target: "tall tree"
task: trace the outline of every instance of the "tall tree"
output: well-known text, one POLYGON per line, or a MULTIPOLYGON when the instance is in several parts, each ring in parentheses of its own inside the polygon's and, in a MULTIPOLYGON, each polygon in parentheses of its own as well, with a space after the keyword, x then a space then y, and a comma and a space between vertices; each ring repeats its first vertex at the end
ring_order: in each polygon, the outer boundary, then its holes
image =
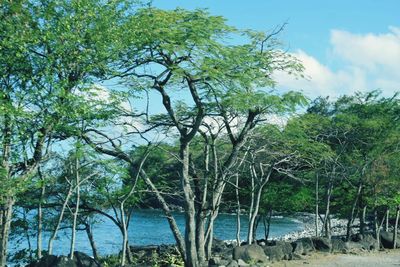
POLYGON ((1 5, 0 14, 1 19, 0 58, 0 79, 1 93, 0 98, 1 122, 1 181, 0 240, 0 266, 6 265, 7 244, 13 208, 17 191, 23 189, 22 185, 36 170, 52 143, 69 131, 68 126, 81 116, 87 119, 94 119, 77 113, 83 109, 75 109, 80 92, 87 90, 95 77, 103 77, 114 54, 113 50, 118 42, 115 38, 126 6, 124 1, 35 1, 25 0, 23 1, 6 1, 1 5))
MULTIPOLYGON (((243 128, 236 137, 230 131, 230 137, 239 150, 249 130, 255 127, 255 122, 267 110, 301 102, 301 95, 290 93, 282 97, 257 88, 270 87, 275 84, 271 74, 276 70, 296 73, 302 70, 301 64, 289 54, 277 48, 276 32, 269 35, 250 31, 240 31, 227 25, 222 17, 212 16, 203 10, 187 11, 181 9, 166 11, 153 8, 147 8, 139 11, 126 26, 126 49, 122 50, 123 56, 118 70, 122 70, 118 76, 129 78, 159 93, 166 112, 165 117, 158 117, 158 123, 172 127, 179 134, 179 159, 180 167, 179 176, 184 199, 185 219, 185 265, 197 267, 205 260, 204 244, 196 243, 196 198, 193 186, 193 178, 190 174, 190 144, 198 132, 209 109, 209 105, 215 103, 215 98, 225 99, 233 104, 232 100, 237 99, 236 104, 240 105, 246 119, 243 128), (226 39, 233 35, 242 35, 243 44, 227 44, 226 39), (181 91, 187 99, 179 105, 174 100, 176 90, 181 91)), ((217 184, 214 192, 218 192, 213 201, 214 210, 220 200, 221 184, 217 184)), ((235 152, 228 163, 227 169, 234 163, 235 152)))

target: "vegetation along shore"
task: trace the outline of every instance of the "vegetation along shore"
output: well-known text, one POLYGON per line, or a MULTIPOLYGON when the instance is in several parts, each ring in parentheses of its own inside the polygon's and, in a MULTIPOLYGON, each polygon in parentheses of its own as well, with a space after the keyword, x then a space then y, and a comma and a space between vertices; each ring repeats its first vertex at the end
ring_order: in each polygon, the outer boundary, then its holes
MULTIPOLYGON (((279 87, 282 78, 310 81, 306 66, 310 62, 304 54, 291 51, 283 41, 286 23, 264 31, 233 26, 229 20, 206 9, 186 8, 161 8, 151 1, 125 0, 1 0, 0 5, 0 266, 60 267, 119 266, 171 266, 200 267, 269 266, 291 261, 300 264, 317 255, 334 253, 357 254, 399 248, 400 186, 400 97, 398 92, 380 87, 350 88, 344 94, 310 95, 295 85, 279 87), (135 239, 132 231, 140 232, 144 240, 160 227, 165 230, 157 236, 157 244, 135 239), (147 222, 140 227, 136 220, 142 210, 151 208, 163 211, 143 218, 147 222), (221 220, 225 212, 234 213, 229 219, 221 220), (171 244, 159 241, 171 239, 171 244)), ((323 78, 331 72, 326 71, 324 75, 315 75, 314 79, 323 78)), ((391 38, 395 52, 398 38, 391 38)), ((395 83, 379 83, 388 86, 395 83)))

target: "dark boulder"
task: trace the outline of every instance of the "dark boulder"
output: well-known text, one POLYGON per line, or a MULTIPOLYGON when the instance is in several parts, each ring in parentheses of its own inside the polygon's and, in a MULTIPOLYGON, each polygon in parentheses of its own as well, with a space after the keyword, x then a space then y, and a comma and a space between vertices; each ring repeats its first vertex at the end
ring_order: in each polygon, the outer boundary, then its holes
POLYGON ((230 247, 224 242, 224 241, 216 239, 213 239, 212 247, 212 251, 215 253, 220 253, 224 251, 228 248, 230 247))
POLYGON ((227 267, 238 267, 239 266, 237 261, 233 260, 231 260, 228 264, 228 265, 225 266, 227 267))
POLYGON ((78 267, 74 260, 70 260, 70 259, 64 256, 47 255, 43 257, 37 262, 36 263, 32 263, 29 265, 27 266, 34 267, 78 267))
POLYGON ((242 259, 243 261, 248 262, 256 263, 260 262, 264 262, 268 261, 268 257, 266 256, 262 247, 256 244, 251 244, 253 245, 247 245, 233 248, 233 259, 236 260, 242 259))
POLYGON ((331 241, 327 238, 321 237, 313 237, 312 240, 313 245, 317 251, 328 252, 330 252, 332 249, 332 245, 331 241))
POLYGON ((311 238, 305 237, 306 238, 301 238, 292 243, 293 251, 294 254, 301 255, 306 255, 311 252, 315 251, 314 243, 313 242, 311 238))
MULTIPOLYGON (((393 247, 393 239, 394 233, 383 231, 380 232, 380 237, 381 243, 384 248, 387 248, 392 249, 393 247)), ((396 248, 400 248, 400 234, 398 234, 396 241, 396 248)))
POLYGON ((289 243, 282 241, 273 241, 269 243, 268 242, 268 246, 264 246, 264 251, 271 261, 288 260, 292 259, 293 249, 292 245, 289 243))
POLYGON ((296 241, 291 243, 293 254, 298 255, 303 255, 307 253, 304 253, 304 250, 303 243, 300 241, 296 241))
POLYGON ((282 247, 278 246, 265 246, 264 248, 264 252, 269 258, 269 260, 274 261, 279 261, 284 259, 285 255, 282 249, 282 247))
POLYGON ((331 240, 332 248, 332 252, 336 252, 345 253, 347 252, 346 243, 343 239, 339 238, 335 238, 331 240))
POLYGON ((285 259, 289 259, 289 257, 292 253, 293 252, 293 248, 291 244, 287 242, 283 241, 276 241, 276 246, 278 246, 282 247, 282 251, 283 251, 285 255, 285 259))
POLYGON ((359 242, 363 247, 366 250, 378 250, 380 247, 378 242, 371 234, 367 234, 363 236, 359 242))
POLYGON ((101 267, 101 266, 96 260, 84 253, 76 251, 75 253, 74 251, 74 260, 77 266, 78 267, 101 267))
POLYGON ((221 259, 221 257, 217 256, 215 256, 211 258, 208 262, 208 267, 214 267, 225 266, 230 262, 229 260, 221 259))

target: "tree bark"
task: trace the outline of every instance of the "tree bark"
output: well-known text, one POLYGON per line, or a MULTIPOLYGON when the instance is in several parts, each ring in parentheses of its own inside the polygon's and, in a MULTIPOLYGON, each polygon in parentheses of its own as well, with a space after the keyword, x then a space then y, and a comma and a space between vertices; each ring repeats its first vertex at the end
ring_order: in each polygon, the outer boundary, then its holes
MULTIPOLYGON (((250 214, 251 214, 249 222, 249 226, 247 240, 248 244, 252 244, 254 240, 253 238, 255 235, 255 229, 256 219, 258 215, 261 199, 261 197, 264 187, 268 181, 273 169, 272 165, 265 176, 263 172, 258 180, 258 187, 257 194, 252 203, 255 202, 254 203, 251 207, 255 209, 250 212, 250 214)), ((257 174, 254 166, 251 166, 251 169, 252 177, 257 177, 257 174)), ((260 168, 262 168, 261 165, 260 168)), ((252 197, 254 197, 253 194, 252 197)))
POLYGON ((270 207, 269 210, 268 214, 268 218, 266 219, 264 215, 264 217, 263 224, 264 222, 265 236, 265 241, 268 241, 270 230, 271 221, 272 215, 272 207, 270 207))
POLYGON ((191 169, 196 202, 195 203, 195 208, 196 216, 195 214, 196 222, 196 246, 199 262, 206 262, 205 245, 205 221, 206 217, 205 210, 205 204, 207 192, 207 177, 205 174, 205 184, 202 192, 201 184, 200 182, 200 178, 197 174, 192 160, 190 156, 191 169))
POLYGON ((347 228, 346 235, 346 240, 348 241, 350 240, 351 230, 354 219, 354 215, 360 195, 361 195, 362 187, 363 186, 361 182, 360 182, 358 187, 357 194, 355 198, 354 202, 352 206, 352 208, 348 218, 347 228))
POLYGON ((365 231, 366 217, 366 213, 367 205, 364 205, 362 209, 362 212, 360 220, 360 234, 363 235, 364 235, 365 231))
POLYGON ((377 242, 379 245, 380 247, 380 232, 384 222, 387 215, 387 213, 385 213, 385 214, 377 228, 376 233, 376 238, 377 242))
POLYGON ((316 176, 315 191, 315 234, 317 238, 319 235, 318 231, 319 229, 319 194, 319 177, 318 172, 316 176))
POLYGON ((332 192, 333 185, 332 178, 330 178, 327 190, 326 197, 326 208, 323 225, 322 230, 323 228, 325 233, 325 237, 330 238, 329 220, 330 212, 330 204, 332 192))
POLYGON ((8 239, 10 232, 13 208, 15 201, 13 197, 7 197, 6 196, 5 201, 3 197, 3 201, 6 202, 1 206, 2 210, 1 226, 0 249, 0 266, 6 266, 7 257, 8 239))
POLYGON ((122 229, 123 240, 122 244, 121 257, 121 266, 125 266, 126 264, 126 259, 127 249, 129 249, 128 244, 128 237, 126 221, 124 209, 124 205, 125 204, 121 203, 119 208, 120 210, 121 219, 122 229))
POLYGON ((390 210, 391 209, 387 208, 386 212, 386 216, 385 231, 388 232, 389 230, 389 220, 390 210))
POLYGON ((79 161, 77 153, 76 152, 75 159, 75 185, 76 199, 75 210, 73 214, 73 222, 71 231, 72 231, 70 247, 70 257, 71 261, 74 257, 74 254, 76 238, 76 232, 77 220, 79 211, 80 195, 80 188, 79 161))
POLYGON ((99 258, 99 255, 97 250, 97 247, 94 239, 92 227, 91 227, 90 223, 86 222, 85 223, 85 230, 91 246, 93 257, 97 262, 99 258))
MULTIPOLYGON (((14 203, 14 198, 8 195, 0 196, 0 262, 0 266, 2 267, 6 265, 7 257, 7 251, 10 228, 12 216, 12 211, 14 203)), ((12 124, 11 116, 5 112, 4 116, 2 134, 3 138, 2 142, 1 167, 3 173, 0 173, 0 182, 5 184, 7 187, 7 184, 10 179, 10 164, 9 160, 11 155, 12 124)), ((6 104, 11 104, 10 98, 6 93, 0 100, 6 104)), ((6 191, 9 190, 5 187, 6 191)))
POLYGON ((183 191, 184 195, 185 217, 185 238, 186 258, 185 267, 199 267, 199 261, 196 246, 196 228, 194 196, 191 186, 190 182, 189 173, 189 143, 181 138, 180 151, 179 153, 181 162, 181 169, 180 173, 181 177, 181 184, 183 191))
POLYGON ((236 234, 236 238, 237 246, 240 246, 241 244, 240 234, 241 228, 241 219, 240 221, 241 210, 239 190, 239 174, 237 173, 234 175, 236 176, 235 185, 235 190, 237 209, 236 219, 237 221, 236 234))
POLYGON ((186 257, 185 246, 184 240, 181 234, 175 219, 172 214, 170 209, 167 203, 158 190, 149 178, 145 172, 145 171, 141 170, 141 176, 144 180, 146 184, 152 191, 156 196, 157 200, 159 201, 161 205, 165 215, 169 223, 170 228, 172 232, 177 243, 178 249, 181 255, 185 262, 186 262, 185 257, 186 257))
POLYGON ((395 226, 394 225, 393 236, 393 249, 395 249, 397 245, 396 242, 397 244, 398 229, 398 225, 400 214, 400 205, 398 205, 396 211, 395 226))
POLYGON ((40 171, 39 170, 39 174, 41 181, 41 191, 38 206, 37 226, 37 259, 39 260, 42 256, 42 249, 43 251, 42 244, 42 231, 43 227, 42 218, 43 214, 42 213, 42 205, 45 192, 45 182, 43 177, 42 176, 40 171))
POLYGON ((62 221, 64 216, 65 210, 68 204, 68 203, 73 191, 73 187, 71 183, 69 189, 69 190, 62 206, 56 226, 49 240, 48 245, 48 254, 51 255, 52 255, 53 251, 53 243, 56 237, 62 221))

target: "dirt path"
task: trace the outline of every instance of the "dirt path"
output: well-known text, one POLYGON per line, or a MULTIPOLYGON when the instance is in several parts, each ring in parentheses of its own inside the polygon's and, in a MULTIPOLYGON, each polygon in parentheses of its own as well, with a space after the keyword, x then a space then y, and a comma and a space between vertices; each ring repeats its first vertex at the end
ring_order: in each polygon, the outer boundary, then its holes
POLYGON ((344 254, 315 254, 301 260, 285 261, 280 262, 269 265, 271 267, 296 267, 300 266, 309 267, 317 267, 321 266, 326 267, 385 267, 396 266, 400 267, 400 250, 394 250, 392 251, 388 251, 368 253, 358 255, 344 254))

